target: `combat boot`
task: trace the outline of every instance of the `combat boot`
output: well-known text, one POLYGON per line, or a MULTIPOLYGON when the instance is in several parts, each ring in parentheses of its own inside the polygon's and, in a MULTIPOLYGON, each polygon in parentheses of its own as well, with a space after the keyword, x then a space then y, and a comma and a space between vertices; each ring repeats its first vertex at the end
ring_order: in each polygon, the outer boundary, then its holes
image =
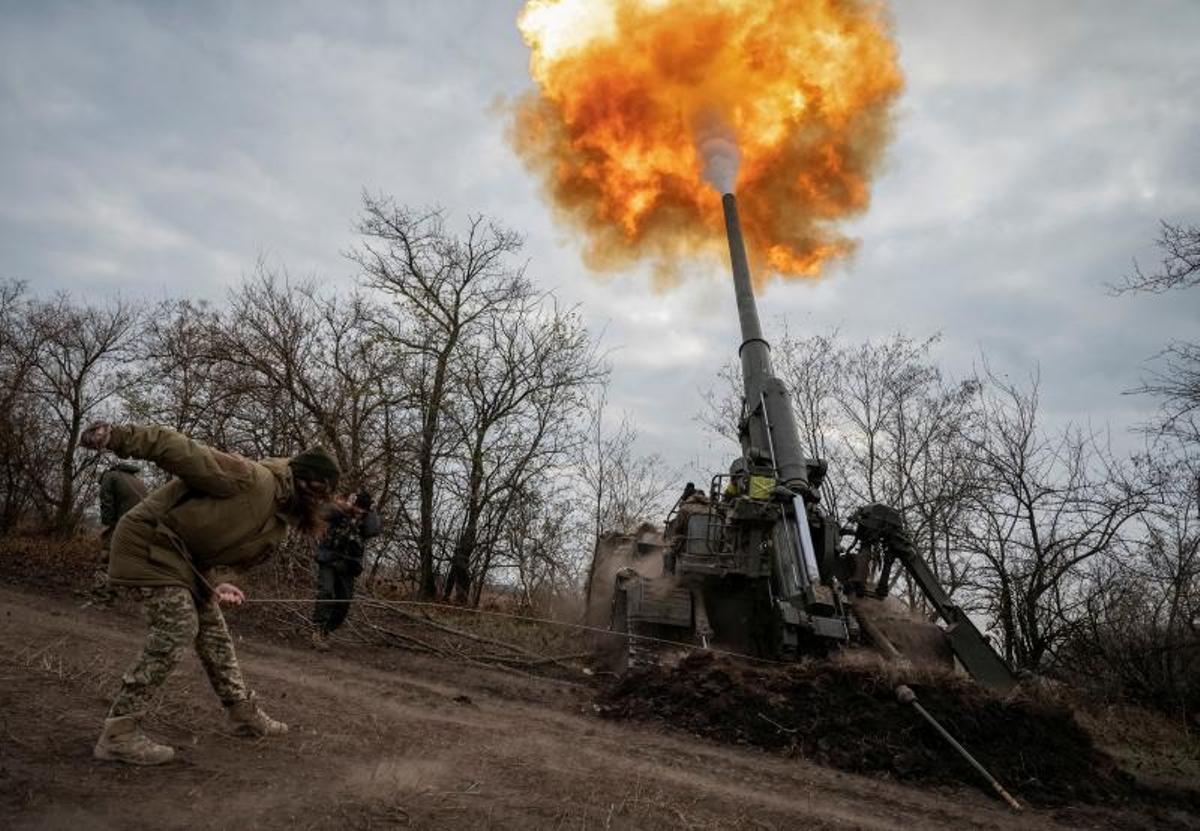
POLYGON ((252 692, 249 697, 226 708, 227 714, 236 734, 248 737, 280 736, 288 732, 288 724, 273 719, 266 715, 257 705, 255 696, 252 692))
POLYGON ((130 715, 105 719, 102 732, 94 748, 94 757, 101 760, 121 762, 138 765, 160 765, 171 761, 174 757, 174 748, 154 742, 143 733, 137 715, 130 715))

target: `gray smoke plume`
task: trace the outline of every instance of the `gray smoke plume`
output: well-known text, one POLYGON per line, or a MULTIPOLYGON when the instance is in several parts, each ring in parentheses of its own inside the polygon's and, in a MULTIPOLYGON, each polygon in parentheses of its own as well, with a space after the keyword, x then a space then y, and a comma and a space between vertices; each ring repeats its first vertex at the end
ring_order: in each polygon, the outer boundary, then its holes
POLYGON ((720 125, 714 125, 706 129, 697 131, 697 148, 704 162, 704 178, 722 194, 733 193, 740 162, 740 153, 732 133, 720 125))
POLYGON ((730 139, 723 137, 711 137, 702 141, 698 147, 704 161, 704 178, 721 193, 733 193, 740 161, 740 155, 737 145, 730 139))

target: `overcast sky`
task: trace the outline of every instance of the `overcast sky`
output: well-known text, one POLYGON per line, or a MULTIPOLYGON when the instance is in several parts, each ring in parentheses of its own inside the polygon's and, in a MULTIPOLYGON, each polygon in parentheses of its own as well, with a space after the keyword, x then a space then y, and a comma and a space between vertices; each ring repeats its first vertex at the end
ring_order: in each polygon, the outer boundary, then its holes
MULTIPOLYGON (((0 278, 24 279, 38 292, 66 289, 92 299, 107 295, 220 297, 264 254, 296 274, 348 286, 355 271, 345 259, 363 188, 413 204, 444 205, 454 221, 480 210, 526 234, 531 275, 583 310, 614 352, 614 401, 638 420, 645 449, 661 449, 673 464, 720 462, 693 419, 715 370, 738 346, 732 293, 725 269, 699 262, 681 290, 655 296, 641 270, 598 277, 586 273, 570 230, 559 226, 507 142, 498 103, 528 88, 527 51, 514 28, 519 2, 447 0, 433 2, 73 3, 0 1, 0 278)), ((867 215, 849 226, 860 252, 817 282, 776 284, 759 301, 770 329, 786 319, 793 331, 840 329, 849 337, 943 334, 938 356, 953 371, 967 371, 982 351, 1003 371, 1023 375, 1040 368, 1047 416, 1057 425, 1073 419, 1124 434, 1152 405, 1124 394, 1166 339, 1196 335, 1200 292, 1114 299, 1103 291, 1138 259, 1152 265, 1158 220, 1200 222, 1200 2, 925 2, 892 3, 907 89, 900 102, 897 134, 867 215)))

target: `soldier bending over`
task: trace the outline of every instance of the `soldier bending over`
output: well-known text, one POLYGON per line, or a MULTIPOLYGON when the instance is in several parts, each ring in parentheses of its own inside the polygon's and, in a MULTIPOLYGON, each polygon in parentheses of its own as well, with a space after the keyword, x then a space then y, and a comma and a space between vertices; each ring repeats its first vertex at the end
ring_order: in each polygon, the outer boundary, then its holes
POLYGON ((290 459, 251 460, 212 449, 166 428, 96 423, 81 435, 82 446, 154 462, 176 478, 154 491, 121 518, 112 536, 109 566, 110 583, 137 589, 150 630, 141 654, 125 673, 94 750, 95 758, 144 765, 162 764, 171 760, 175 751, 146 737, 141 728, 142 717, 171 672, 189 648, 195 649, 236 733, 249 736, 284 735, 288 726, 263 714, 243 680, 230 635, 218 603, 239 604, 246 598, 238 587, 221 576, 222 571, 242 569, 265 561, 286 536, 288 525, 315 537, 320 534, 323 503, 334 490, 340 472, 335 461, 323 449, 309 450, 290 459))

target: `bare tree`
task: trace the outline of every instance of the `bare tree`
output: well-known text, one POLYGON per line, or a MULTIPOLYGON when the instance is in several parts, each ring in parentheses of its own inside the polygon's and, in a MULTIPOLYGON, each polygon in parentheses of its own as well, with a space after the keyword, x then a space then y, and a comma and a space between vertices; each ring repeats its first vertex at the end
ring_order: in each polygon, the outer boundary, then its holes
POLYGON ((510 263, 523 243, 517 234, 479 216, 471 217, 462 237, 447 231, 440 211, 419 212, 395 204, 391 199, 364 195, 364 212, 358 226, 364 241, 348 256, 362 268, 364 283, 391 298, 395 307, 389 319, 378 318, 394 349, 411 354, 421 370, 414 405, 419 417, 419 433, 415 453, 419 503, 416 514, 421 596, 436 596, 435 553, 435 504, 440 458, 446 438, 442 423, 449 401, 452 363, 476 328, 530 297, 532 289, 522 270, 510 263))
POLYGON ((415 398, 407 357, 378 334, 378 309, 359 293, 321 293, 312 281, 292 282, 285 273, 260 264, 257 273, 231 292, 227 309, 210 338, 213 359, 226 382, 225 399, 237 407, 224 422, 232 443, 258 455, 287 455, 314 443, 326 447, 337 458, 346 488, 370 490, 375 496, 375 507, 385 519, 385 533, 373 546, 373 575, 384 558, 403 567, 412 553, 403 522, 409 500, 415 398))
MULTIPOLYGON (((1157 364, 1143 379, 1142 385, 1131 391, 1136 394, 1146 394, 1158 400, 1160 407, 1159 417, 1146 428, 1153 435, 1178 438, 1194 446, 1200 446, 1200 343, 1193 341, 1175 341, 1168 344, 1158 357, 1157 364)), ((1109 287, 1113 294, 1140 292, 1161 293, 1176 289, 1192 288, 1200 284, 1200 226, 1167 223, 1163 220, 1156 244, 1163 256, 1158 269, 1149 273, 1143 272, 1135 260, 1133 273, 1126 276, 1123 283, 1109 287)))
POLYGON ((658 522, 665 518, 669 495, 678 484, 676 473, 667 469, 662 458, 656 454, 640 456, 636 451, 638 431, 627 414, 610 428, 605 420, 608 413, 607 386, 601 386, 590 400, 586 440, 576 467, 582 503, 588 505, 592 547, 584 593, 590 601, 601 534, 610 531, 629 531, 644 522, 658 522))
POLYGON ((1153 434, 1184 440, 1194 446, 1200 446, 1200 342, 1175 341, 1167 345, 1157 358, 1158 364, 1143 379, 1143 383, 1132 392, 1155 397, 1159 403, 1159 417, 1146 427, 1153 434))
POLYGON ((581 566, 578 541, 584 529, 580 528, 578 507, 567 493, 555 497, 554 490, 538 489, 526 492, 513 504, 499 549, 505 565, 515 573, 515 582, 520 594, 522 606, 532 609, 541 607, 549 602, 566 598, 578 590, 581 566))
POLYGON ((35 509, 33 481, 48 452, 48 412, 34 396, 31 383, 42 348, 42 333, 31 321, 32 306, 25 296, 25 284, 15 281, 0 283, 0 485, 3 489, 0 499, 0 525, 5 530, 14 528, 35 509))
POLYGON ((1060 663, 1069 680, 1105 698, 1131 700, 1183 716, 1185 722, 1200 725, 1200 520, 1200 494, 1196 492, 1197 469, 1184 453, 1164 454, 1160 445, 1154 458, 1146 458, 1147 474, 1161 485, 1153 504, 1139 517, 1140 533, 1113 558, 1105 558, 1088 575, 1086 589, 1087 612, 1062 649, 1060 663))
POLYGON ((34 302, 30 308, 30 324, 37 334, 31 342, 37 349, 30 379, 30 392, 45 408, 54 425, 53 465, 39 465, 39 474, 30 478, 38 499, 50 508, 47 519, 57 533, 69 534, 77 528, 87 498, 91 495, 92 475, 98 462, 94 454, 76 454, 82 426, 104 413, 131 380, 123 365, 130 357, 140 315, 138 308, 127 301, 115 300, 102 307, 76 305, 66 293, 51 300, 34 302))
POLYGON ((142 370, 127 390, 125 404, 132 417, 165 425, 223 447, 235 447, 228 422, 239 408, 237 392, 239 386, 231 376, 232 367, 221 360, 216 344, 224 323, 221 313, 204 303, 187 300, 171 300, 161 303, 148 314, 139 347, 142 370))
POLYGON ((451 373, 458 400, 447 412, 460 437, 461 455, 459 496, 463 504, 463 524, 457 536, 444 591, 445 597, 476 601, 503 538, 512 536, 508 527, 516 507, 529 504, 528 492, 540 488, 552 488, 555 476, 578 451, 581 440, 578 422, 585 409, 588 389, 603 382, 607 374, 597 357, 595 348, 576 310, 560 310, 550 296, 538 296, 510 306, 502 315, 495 316, 466 342, 451 373))
POLYGON ((1153 487, 1135 478, 1123 463, 1117 461, 1096 436, 1071 425, 1058 434, 1044 433, 1039 422, 1038 378, 1034 377, 1028 388, 1021 388, 987 369, 983 422, 971 441, 971 461, 986 479, 986 488, 977 493, 965 543, 978 560, 972 584, 1001 637, 1006 658, 1022 668, 1043 669, 1054 663, 1058 649, 1087 615, 1082 576, 1090 563, 1115 551, 1132 536, 1132 523, 1149 505, 1153 487))
POLYGON ((1155 242, 1163 255, 1158 269, 1146 274, 1135 259, 1132 273, 1125 276, 1122 282, 1110 286, 1110 291, 1115 294, 1144 291, 1158 293, 1175 289, 1192 287, 1200 284, 1200 225, 1173 224, 1161 220, 1159 235, 1155 242))
MULTIPOLYGON (((259 450, 277 455, 316 441, 334 453, 349 485, 364 486, 366 471, 378 469, 383 455, 382 436, 388 423, 384 411, 410 405, 406 391, 397 384, 404 359, 378 340, 374 332, 375 309, 360 295, 321 295, 311 280, 294 284, 287 277, 261 264, 256 274, 231 293, 226 323, 211 336, 216 358, 246 385, 240 392, 257 399, 256 411, 273 410, 282 417, 282 434, 259 439, 270 445, 259 450)), ((378 484, 386 492, 387 482, 378 484)))

